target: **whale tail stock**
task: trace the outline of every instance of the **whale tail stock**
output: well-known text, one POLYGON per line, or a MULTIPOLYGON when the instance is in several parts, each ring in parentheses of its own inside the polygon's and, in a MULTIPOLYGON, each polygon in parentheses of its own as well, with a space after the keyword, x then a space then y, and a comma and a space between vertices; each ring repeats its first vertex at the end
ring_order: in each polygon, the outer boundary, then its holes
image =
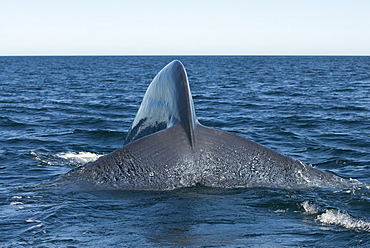
POLYGON ((148 88, 135 118, 128 133, 124 146, 105 156, 100 158, 94 162, 75 169, 67 174, 66 178, 92 185, 97 188, 108 189, 165 190, 193 186, 197 184, 214 187, 223 187, 227 188, 240 187, 298 188, 336 185, 344 180, 329 173, 316 169, 297 160, 278 153, 254 142, 231 133, 203 126, 197 120, 186 72, 181 62, 175 60, 162 69, 153 80, 148 88))

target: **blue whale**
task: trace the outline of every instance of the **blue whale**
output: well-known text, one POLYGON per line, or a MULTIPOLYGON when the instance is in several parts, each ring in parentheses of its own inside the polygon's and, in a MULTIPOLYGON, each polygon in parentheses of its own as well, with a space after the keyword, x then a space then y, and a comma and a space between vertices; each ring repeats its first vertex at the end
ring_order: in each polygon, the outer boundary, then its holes
POLYGON ((231 133, 203 126, 199 123, 195 114, 194 106, 185 69, 180 61, 172 61, 158 73, 149 86, 144 96, 143 100, 126 138, 124 146, 90 163, 72 170, 62 177, 60 181, 70 181, 89 188, 108 190, 114 189, 127 190, 170 190, 182 187, 191 187, 195 185, 203 185, 209 187, 236 188, 259 187, 281 188, 292 189, 314 187, 335 187, 342 184, 345 180, 327 172, 322 171, 293 158, 281 154, 247 139, 231 133))

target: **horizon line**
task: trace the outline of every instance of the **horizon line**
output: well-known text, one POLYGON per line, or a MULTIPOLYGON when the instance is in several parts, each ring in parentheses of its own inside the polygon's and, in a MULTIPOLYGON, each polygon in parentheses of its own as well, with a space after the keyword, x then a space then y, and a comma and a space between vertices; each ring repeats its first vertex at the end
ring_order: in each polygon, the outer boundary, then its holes
POLYGON ((36 56, 370 56, 370 54, 0 54, 0 57, 4 57, 9 56, 9 57, 24 56, 31 56, 29 57, 36 56))

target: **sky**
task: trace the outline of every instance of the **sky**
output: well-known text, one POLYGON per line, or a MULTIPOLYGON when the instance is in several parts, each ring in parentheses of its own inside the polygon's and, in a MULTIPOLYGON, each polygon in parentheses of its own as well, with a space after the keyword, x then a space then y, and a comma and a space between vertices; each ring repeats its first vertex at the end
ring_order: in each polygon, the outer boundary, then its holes
POLYGON ((131 0, 0 0, 0 55, 370 55, 370 1, 366 0, 131 0))

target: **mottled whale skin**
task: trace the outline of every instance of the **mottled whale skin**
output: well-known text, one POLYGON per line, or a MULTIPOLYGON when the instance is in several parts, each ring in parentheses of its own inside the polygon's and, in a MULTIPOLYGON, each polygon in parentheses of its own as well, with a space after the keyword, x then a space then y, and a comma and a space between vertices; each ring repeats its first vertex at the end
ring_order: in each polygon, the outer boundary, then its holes
POLYGON ((129 131, 124 146, 100 158, 96 161, 74 169, 62 177, 60 181, 72 182, 97 190, 170 190, 182 187, 190 187, 196 185, 202 185, 210 187, 235 188, 263 187, 292 189, 314 187, 335 187, 341 184, 344 180, 330 173, 322 171, 293 158, 278 153, 254 142, 231 133, 203 126, 197 120, 185 68, 179 61, 172 61, 158 73, 146 91, 141 105, 129 131))

